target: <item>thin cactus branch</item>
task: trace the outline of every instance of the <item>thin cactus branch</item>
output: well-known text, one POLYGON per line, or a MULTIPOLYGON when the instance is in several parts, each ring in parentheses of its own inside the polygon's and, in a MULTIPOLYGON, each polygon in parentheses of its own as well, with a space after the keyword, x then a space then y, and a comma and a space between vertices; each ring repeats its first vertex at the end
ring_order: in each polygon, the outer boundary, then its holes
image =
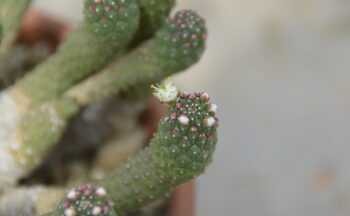
POLYGON ((30 4, 31 0, 2 0, 0 3, 0 20, 3 25, 4 37, 3 42, 0 47, 0 53, 3 53, 8 51, 14 43, 17 37, 17 33, 18 33, 22 18, 22 17, 27 10, 30 4))
POLYGON ((137 46, 143 41, 148 39, 154 36, 154 35, 158 30, 164 23, 169 15, 170 11, 175 5, 175 0, 138 0, 141 7, 140 27, 133 40, 129 45, 128 48, 131 49, 137 46))
POLYGON ((0 45, 1 45, 3 38, 3 26, 0 22, 0 45))
MULTIPOLYGON (((164 102, 168 103, 168 110, 166 115, 159 123, 158 131, 150 142, 150 146, 104 179, 94 183, 104 188, 104 194, 107 192, 118 215, 122 215, 128 211, 137 209, 141 206, 168 195, 175 187, 201 174, 212 160, 212 156, 214 152, 217 139, 217 133, 218 119, 214 116, 217 110, 217 106, 209 102, 209 96, 205 93, 196 93, 190 94, 180 93, 176 87, 172 85, 171 81, 167 81, 162 85, 156 88, 156 95, 164 102)), ((78 215, 82 215, 75 203, 79 199, 87 192, 84 190, 73 189, 74 196, 71 196, 72 192, 68 193, 59 204, 56 210, 49 215, 57 216, 61 215, 67 212, 74 212, 78 215)), ((100 204, 95 198, 87 199, 92 207, 100 204)), ((87 194, 94 193, 93 190, 88 190, 87 194)), ((65 214, 68 216, 73 214, 65 214)))
POLYGON ((19 95, 26 98, 29 104, 37 104, 43 101, 56 98, 75 83, 92 73, 94 73, 100 69, 115 56, 118 51, 129 42, 137 30, 139 23, 139 8, 136 0, 113 1, 115 0, 96 1, 86 0, 84 3, 84 22, 77 27, 70 35, 55 54, 42 64, 37 67, 23 79, 10 89, 11 93, 19 95))
POLYGON ((197 14, 193 11, 189 10, 184 10, 177 13, 172 19, 168 19, 165 24, 158 32, 155 38, 147 42, 116 63, 112 64, 100 73, 93 76, 76 86, 67 91, 66 96, 74 98, 80 104, 85 105, 112 95, 134 86, 138 86, 143 84, 148 86, 163 79, 168 76, 186 69, 197 62, 200 58, 205 48, 206 30, 204 20, 197 14))

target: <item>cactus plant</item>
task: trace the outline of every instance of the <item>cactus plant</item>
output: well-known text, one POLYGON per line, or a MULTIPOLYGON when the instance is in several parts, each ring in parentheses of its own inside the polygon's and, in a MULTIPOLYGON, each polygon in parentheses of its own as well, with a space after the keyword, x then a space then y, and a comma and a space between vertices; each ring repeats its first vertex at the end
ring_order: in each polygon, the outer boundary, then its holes
MULTIPOLYGON (((158 131, 150 142, 150 146, 129 161, 120 168, 111 173, 104 179, 95 183, 102 186, 102 191, 109 191, 109 197, 112 203, 116 203, 114 208, 118 214, 122 215, 126 212, 134 209, 167 195, 173 189, 180 184, 189 180, 203 172, 205 168, 211 161, 217 139, 217 135, 216 128, 219 122, 215 116, 217 105, 208 102, 209 100, 208 94, 204 93, 198 93, 188 94, 179 92, 176 87, 172 85, 171 81, 167 81, 159 87, 156 87, 156 94, 162 102, 168 103, 168 110, 166 115, 159 123, 158 131)), ((67 198, 78 189, 72 189, 63 199, 58 206, 57 210, 51 214, 57 216, 61 215, 66 211, 75 211, 70 203, 67 204, 67 198)), ((99 200, 91 199, 91 202, 99 203, 99 200)))
MULTIPOLYGON (((167 77, 188 68, 199 60, 204 50, 207 33, 204 19, 192 10, 180 10, 173 17, 168 18, 170 11, 175 4, 175 0, 84 0, 84 19, 70 34, 54 54, 28 71, 23 71, 24 77, 18 78, 4 67, 0 69, 0 73, 17 81, 12 85, 7 87, 0 92, 0 187, 11 187, 0 196, 0 214, 11 215, 35 215, 39 214, 60 216, 93 215, 123 215, 165 197, 177 186, 192 179, 202 173, 211 161, 217 140, 216 130, 218 121, 215 114, 217 108, 215 104, 209 103, 209 96, 205 93, 186 94, 173 84, 172 79, 167 77), (159 122, 158 130, 146 148, 123 164, 111 162, 108 169, 100 164, 94 164, 94 157, 89 159, 90 166, 86 167, 79 162, 86 175, 78 177, 73 184, 91 182, 94 186, 87 184, 70 190, 64 195, 64 188, 72 184, 66 180, 57 185, 59 189, 54 192, 47 186, 35 186, 38 190, 31 189, 32 185, 27 185, 28 189, 17 189, 18 183, 27 184, 25 179, 44 184, 41 169, 46 166, 60 167, 70 155, 78 155, 82 157, 99 154, 110 145, 116 145, 118 139, 126 132, 115 118, 122 116, 134 125, 128 129, 128 134, 140 127, 137 119, 140 112, 140 108, 126 115, 109 108, 111 100, 120 101, 119 107, 128 101, 145 101, 150 95, 151 85, 153 89, 153 93, 167 108, 167 115, 159 122), (24 191, 31 201, 27 208, 12 207, 3 203, 16 190, 24 191), (87 126, 93 130, 92 138, 87 142, 79 138, 85 136, 87 126), (91 165, 100 170, 107 170, 100 178, 95 177, 91 165), (92 149, 87 143, 95 143, 92 149), (46 197, 50 197, 44 202, 40 202, 46 197), (9 206, 4 211, 1 206, 9 206), (113 116, 111 119, 101 116, 113 116), (40 177, 36 177, 35 173, 40 173, 40 177), (115 132, 119 136, 111 136, 115 132)), ((5 41, 18 31, 18 24, 30 1, 21 1, 4 0, 0 7, 0 11, 13 8, 15 15, 0 20, 6 26, 3 32, 0 23, 0 38, 7 47, 4 52, 10 53, 18 45, 5 41)))

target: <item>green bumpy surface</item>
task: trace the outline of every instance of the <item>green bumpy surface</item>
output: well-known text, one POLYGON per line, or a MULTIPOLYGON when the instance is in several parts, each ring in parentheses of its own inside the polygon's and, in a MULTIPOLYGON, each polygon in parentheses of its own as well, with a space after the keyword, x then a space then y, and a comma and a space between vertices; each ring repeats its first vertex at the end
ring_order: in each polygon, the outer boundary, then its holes
POLYGON ((31 1, 32 0, 1 0, 0 3, 0 20, 3 25, 4 31, 4 39, 3 43, 0 47, 0 52, 7 52, 8 50, 12 45, 15 41, 17 37, 17 33, 19 29, 22 17, 26 11, 31 1))
POLYGON ((119 85, 123 85, 125 82, 129 87, 131 83, 135 84, 142 83, 154 83, 159 81, 170 75, 186 69, 197 62, 200 58, 204 51, 205 47, 206 33, 206 28, 204 20, 196 12, 189 10, 182 10, 175 15, 172 19, 168 19, 161 29, 159 31, 154 39, 149 42, 146 46, 131 54, 124 65, 117 66, 114 70, 119 72, 119 76, 114 78, 115 82, 120 82, 119 85), (195 35, 203 35, 200 37, 194 36, 195 35))
MULTIPOLYGON (((94 185, 99 185, 107 191, 109 197, 114 204, 114 209, 118 215, 123 215, 127 212, 135 210, 140 207, 164 197, 168 197, 170 192, 179 185, 194 178, 204 172, 206 167, 210 164, 217 142, 217 134, 218 120, 215 116, 216 110, 216 105, 209 103, 209 96, 205 93, 196 93, 192 94, 181 94, 174 103, 168 104, 168 110, 166 116, 159 122, 158 131, 150 142, 150 146, 116 170, 108 175, 105 179, 97 181, 94 185)), ((70 206, 72 202, 65 203, 67 197, 65 197, 54 211, 45 215, 61 216, 63 210, 70 206)), ((77 214, 73 216, 84 216, 87 214, 77 214)))
POLYGON ((135 1, 125 0, 84 0, 84 10, 85 22, 88 23, 88 27, 95 33, 102 36, 100 40, 104 40, 111 45, 115 44, 117 45, 121 44, 124 45, 126 40, 127 42, 133 34, 128 33, 130 32, 134 32, 135 24, 139 25, 135 18, 139 18, 138 12, 139 8, 135 1), (134 24, 132 28, 130 27, 130 23, 134 24), (131 18, 133 21, 131 22, 131 18))
POLYGON ((168 70, 183 70, 194 63, 198 61, 205 48, 205 41, 207 37, 207 31, 204 19, 195 12, 191 10, 183 10, 178 12, 173 19, 168 20, 164 27, 157 34, 153 49, 159 58, 159 62, 168 70))
POLYGON ((67 193, 60 203, 57 210, 53 216, 63 216, 61 215, 68 216, 118 216, 114 210, 114 203, 108 199, 107 194, 104 188, 100 187, 92 186, 91 184, 87 184, 70 190, 67 193))
POLYGON ((134 210, 146 204, 168 195, 170 191, 179 185, 201 174, 212 160, 212 156, 214 152, 217 139, 217 131, 218 121, 215 117, 215 111, 210 110, 213 105, 208 102, 208 95, 201 93, 183 94, 178 98, 176 102, 169 106, 167 114, 159 123, 158 131, 154 136, 148 148, 122 166, 103 180, 97 183, 106 189, 115 205, 116 212, 121 214, 131 210, 134 210), (182 120, 184 117, 188 118, 188 122, 182 120))
POLYGON ((1 23, 0 26, 0 46, 3 38, 3 28, 1 23))
POLYGON ((135 51, 125 58, 124 62, 112 65, 109 68, 111 74, 106 82, 110 83, 103 89, 103 94, 108 95, 110 90, 113 92, 120 89, 126 92, 132 87, 143 85, 143 89, 148 88, 149 84, 157 82, 173 74, 184 70, 188 68, 192 65, 198 62, 205 49, 205 44, 207 37, 207 31, 204 19, 194 11, 190 10, 183 10, 176 13, 173 18, 167 19, 165 23, 152 40, 142 47, 135 51))
POLYGON ((147 48, 141 49, 139 53, 135 53, 130 67, 124 68, 122 69, 117 67, 113 70, 119 71, 126 70, 131 72, 129 73, 123 73, 110 80, 115 82, 114 86, 121 86, 123 91, 132 97, 144 97, 147 93, 148 88, 150 84, 158 82, 166 77, 184 70, 198 62, 202 55, 205 49, 205 44, 207 37, 207 30, 204 19, 194 11, 190 10, 183 10, 176 13, 172 19, 167 19, 164 25, 158 32, 155 39, 151 40, 147 48), (124 80, 124 85, 118 81, 119 80, 124 80), (141 68, 136 69, 137 65, 141 68), (137 73, 134 71, 140 71, 137 73), (135 90, 137 86, 137 92, 135 90))
POLYGON ((147 37, 148 37, 152 36, 165 21, 171 10, 174 6, 175 4, 175 0, 139 0, 139 3, 141 7, 141 28, 147 37), (148 26, 145 29, 144 26, 148 26))
POLYGON ((196 13, 190 10, 184 10, 177 13, 173 19, 169 19, 163 27, 159 31, 155 38, 149 41, 119 61, 111 65, 101 73, 95 75, 79 85, 72 88, 67 94, 75 99, 82 104, 87 104, 113 94, 121 90, 126 91, 133 87, 149 88, 150 84, 158 82, 168 76, 181 71, 196 63, 200 58, 205 48, 206 30, 204 20, 196 13))
POLYGON ((113 58, 117 51, 131 40, 138 27, 140 12, 136 0, 85 0, 84 5, 85 22, 76 28, 62 45, 57 52, 46 61, 33 70, 30 74, 16 84, 14 88, 19 89, 32 99, 32 103, 36 103, 57 97, 72 85, 92 73, 97 71, 113 58))
POLYGON ((170 11, 175 5, 175 0, 139 0, 141 12, 140 27, 134 39, 128 47, 132 48, 136 46, 141 42, 152 37, 164 23, 169 15, 170 11))

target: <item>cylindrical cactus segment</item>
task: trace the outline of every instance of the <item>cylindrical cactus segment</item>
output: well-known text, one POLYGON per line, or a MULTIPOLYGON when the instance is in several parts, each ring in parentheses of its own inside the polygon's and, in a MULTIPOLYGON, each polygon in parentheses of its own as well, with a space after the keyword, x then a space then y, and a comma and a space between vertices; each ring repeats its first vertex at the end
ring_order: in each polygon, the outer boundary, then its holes
POLYGON ((165 21, 171 10, 173 8, 175 4, 175 0, 140 0, 139 2, 141 9, 141 14, 142 12, 141 19, 142 17, 141 22, 142 26, 147 26, 147 28, 142 27, 143 31, 148 37, 153 35, 162 25, 165 21))
POLYGON ((140 12, 136 0, 85 0, 84 4, 85 22, 77 27, 70 35, 55 54, 46 61, 37 67, 30 73, 16 84, 12 89, 14 91, 20 91, 22 95, 26 95, 33 104, 57 97, 75 83, 102 68, 107 62, 111 60, 120 49, 129 42, 138 28, 140 12))
POLYGON ((16 143, 20 146, 16 149, 11 149, 11 151, 14 156, 15 161, 19 162, 22 169, 27 171, 34 168, 41 160, 52 146, 57 143, 65 129, 69 119, 77 113, 80 108, 75 101, 65 98, 61 98, 56 100, 44 103, 39 106, 32 109, 27 115, 23 116, 18 124, 16 132, 20 142, 16 143))
POLYGON ((102 187, 94 186, 90 184, 86 184, 88 185, 83 185, 77 188, 74 188, 68 191, 65 196, 59 204, 57 211, 52 215, 57 216, 102 216, 117 216, 117 215, 114 209, 114 204, 108 197, 106 190, 102 187))
POLYGON ((168 76, 181 71, 189 67, 198 61, 205 48, 206 31, 205 24, 202 18, 194 12, 189 10, 184 10, 177 13, 174 18, 168 20, 164 26, 159 31, 155 38, 144 44, 116 63, 112 64, 103 71, 89 78, 80 84, 70 89, 66 94, 71 97, 75 98, 80 104, 88 104, 92 102, 116 93, 121 90, 125 90, 133 86, 148 84, 158 82, 168 76))
POLYGON ((133 36, 127 31, 134 32, 135 25, 138 25, 138 20, 134 19, 139 17, 138 14, 139 6, 135 2, 128 0, 121 1, 119 0, 84 0, 84 13, 85 21, 87 25, 95 34, 99 34, 102 36, 101 40, 105 40, 107 43, 116 44, 120 43, 124 45, 126 41, 130 40, 130 36, 133 36), (130 27, 131 19, 133 23, 130 27))
MULTIPOLYGON (((124 215, 126 212, 135 210, 140 207, 164 197, 167 197, 172 190, 179 185, 194 178, 204 172, 206 167, 210 164, 216 146, 218 121, 215 115, 217 111, 217 106, 209 102, 209 98, 208 94, 199 92, 191 94, 181 93, 169 78, 159 86, 154 86, 155 94, 162 103, 167 103, 168 108, 166 116, 162 118, 158 126, 158 132, 155 134, 148 147, 119 168, 109 174, 105 179, 96 181, 95 184, 101 186, 108 192, 109 198, 113 201, 115 210, 118 215, 124 215)), ((47 215, 61 216, 63 207, 70 207, 72 202, 66 203, 62 201, 57 209, 47 215)), ((71 197, 76 201, 76 194, 74 189, 71 197)))
POLYGON ((217 139, 217 134, 216 129, 218 125, 218 120, 215 116, 216 109, 211 109, 215 105, 208 102, 208 95, 204 93, 183 94, 169 107, 167 115, 160 123, 158 131, 152 144, 155 149, 155 159, 158 166, 163 168, 168 175, 175 177, 182 182, 186 181, 203 172, 205 168, 211 161, 217 139))
POLYGON ((97 184, 103 185, 109 193, 111 198, 116 205, 115 208, 118 213, 123 213, 137 208, 165 196, 173 189, 177 186, 197 176, 202 173, 211 161, 217 140, 217 132, 218 121, 215 115, 216 109, 216 105, 209 103, 209 99, 207 93, 201 93, 187 94, 181 93, 173 100, 168 100, 168 111, 165 117, 160 121, 158 130, 151 142, 149 147, 137 156, 131 159, 124 165, 111 174, 105 179, 97 184))
POLYGON ((159 62, 166 68, 170 70, 182 70, 198 61, 205 48, 205 41, 207 37, 207 31, 204 19, 195 12, 191 10, 182 10, 175 15, 172 19, 169 19, 162 29, 157 34, 153 48, 159 58, 159 62))
POLYGON ((139 0, 141 12, 140 27, 133 40, 129 46, 129 48, 133 48, 143 41, 148 39, 152 37, 164 23, 169 15, 170 11, 175 5, 175 0, 139 0))
POLYGON ((3 28, 4 34, 3 43, 0 47, 0 52, 7 52, 10 47, 12 46, 15 41, 17 37, 18 30, 19 30, 22 17, 27 10, 27 9, 30 4, 31 0, 1 0, 0 3, 0 19, 3 25, 4 30, 3 28))
POLYGON ((0 46, 3 38, 3 28, 1 22, 0 25, 0 46))

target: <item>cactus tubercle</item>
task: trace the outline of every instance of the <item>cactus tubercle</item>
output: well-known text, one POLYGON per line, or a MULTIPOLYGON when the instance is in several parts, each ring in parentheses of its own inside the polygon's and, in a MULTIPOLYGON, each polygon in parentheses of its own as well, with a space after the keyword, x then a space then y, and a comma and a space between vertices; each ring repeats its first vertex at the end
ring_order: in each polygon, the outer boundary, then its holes
MULTIPOLYGON (((99 34, 108 35, 112 41, 116 42, 113 38, 118 39, 123 36, 119 32, 125 32, 125 28, 126 29, 130 28, 126 21, 130 20, 129 16, 134 16, 137 9, 138 11, 138 6, 134 0, 126 0, 122 1, 110 0, 84 0, 84 11, 85 21, 88 25, 95 33, 99 34), (115 34, 120 34, 117 38, 115 34)), ((123 35, 127 38, 131 36, 130 34, 123 35)), ((134 20, 135 23, 138 20, 134 20)))

